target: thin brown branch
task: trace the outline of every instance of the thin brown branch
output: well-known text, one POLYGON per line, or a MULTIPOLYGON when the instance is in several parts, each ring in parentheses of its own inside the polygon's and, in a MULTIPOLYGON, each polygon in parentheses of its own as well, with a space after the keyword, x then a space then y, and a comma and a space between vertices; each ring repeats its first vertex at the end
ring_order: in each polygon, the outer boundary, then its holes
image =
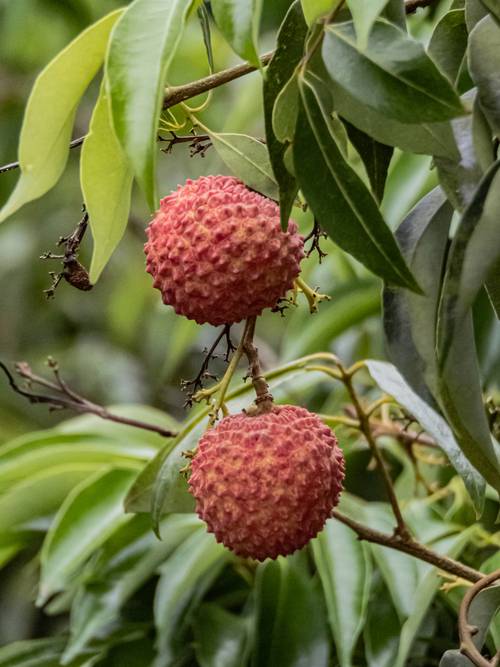
POLYGON ((412 539, 403 539, 397 534, 390 535, 371 528, 352 519, 338 510, 332 510, 333 517, 349 527, 357 533, 359 539, 391 548, 410 555, 437 567, 439 569, 471 582, 481 581, 483 577, 482 573, 449 557, 439 554, 422 544, 412 539))
POLYGON ((464 655, 477 667, 497 667, 500 663, 500 650, 498 650, 495 656, 490 660, 484 658, 474 644, 472 637, 477 633, 478 628, 470 624, 468 618, 469 610, 472 603, 476 596, 483 590, 496 582, 500 579, 500 570, 497 570, 487 576, 485 576, 469 589, 464 597, 460 606, 458 625, 460 641, 460 651, 464 655))
POLYGON ((256 394, 255 405, 246 412, 253 415, 269 412, 273 406, 273 397, 269 390, 269 386, 263 374, 262 373, 258 351, 253 342, 255 331, 256 317, 248 319, 248 325, 243 338, 243 350, 249 362, 249 369, 248 376, 252 379, 252 383, 256 394))
POLYGON ((49 366, 54 374, 55 382, 49 380, 34 373, 29 365, 25 362, 20 362, 15 365, 17 374, 26 381, 26 389, 18 385, 8 367, 0 361, 0 369, 4 372, 13 391, 27 399, 32 404, 47 404, 50 410, 63 409, 71 410, 80 414, 94 414, 102 419, 157 433, 164 437, 174 437, 176 433, 151 423, 125 417, 112 413, 103 406, 96 404, 81 396, 71 389, 61 377, 57 363, 49 358, 49 366), (51 393, 39 393, 33 390, 33 386, 43 387, 51 393))

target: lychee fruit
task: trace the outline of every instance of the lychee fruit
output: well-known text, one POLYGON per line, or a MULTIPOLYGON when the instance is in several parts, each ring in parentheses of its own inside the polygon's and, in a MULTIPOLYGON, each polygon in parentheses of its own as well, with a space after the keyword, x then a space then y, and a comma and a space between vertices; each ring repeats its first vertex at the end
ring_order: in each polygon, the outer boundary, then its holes
POLYGON ((148 241, 145 245, 148 272, 154 277, 154 286, 161 291, 164 304, 173 306, 176 312, 200 323, 209 323, 215 326, 234 323, 259 314, 267 307, 274 307, 292 286, 300 271, 300 262, 304 254, 303 237, 298 234, 296 224, 290 220, 287 232, 283 232, 280 227, 279 207, 275 202, 249 189, 237 178, 226 176, 203 176, 195 180, 188 179, 185 184, 161 201, 159 210, 147 229, 148 241))
POLYGON ((261 560, 289 554, 301 548, 321 530, 339 500, 344 476, 344 456, 332 432, 317 416, 302 407, 285 405, 275 406, 268 412, 251 416, 244 413, 227 417, 203 435, 191 464, 189 487, 196 500, 196 511, 219 541, 240 556, 261 560))

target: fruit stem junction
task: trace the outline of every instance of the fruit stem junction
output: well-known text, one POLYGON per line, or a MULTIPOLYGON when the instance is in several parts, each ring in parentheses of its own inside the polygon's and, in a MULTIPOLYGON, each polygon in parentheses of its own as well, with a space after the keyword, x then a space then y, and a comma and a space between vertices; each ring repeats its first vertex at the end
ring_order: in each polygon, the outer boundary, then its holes
POLYGON ((309 304, 309 307, 311 314, 318 312, 318 304, 323 301, 327 301, 331 300, 331 296, 319 293, 317 289, 313 289, 301 278, 299 277, 295 279, 294 284, 295 288, 301 291, 305 296, 309 304))
POLYGON ((252 317, 247 322, 247 327, 244 335, 242 339, 243 346, 243 350, 249 362, 249 375, 251 378, 256 395, 255 404, 245 411, 249 416, 254 416, 268 412, 270 412, 273 406, 273 397, 269 390, 269 386, 262 372, 258 355, 258 351, 253 342, 254 335, 255 331, 256 317, 252 317))

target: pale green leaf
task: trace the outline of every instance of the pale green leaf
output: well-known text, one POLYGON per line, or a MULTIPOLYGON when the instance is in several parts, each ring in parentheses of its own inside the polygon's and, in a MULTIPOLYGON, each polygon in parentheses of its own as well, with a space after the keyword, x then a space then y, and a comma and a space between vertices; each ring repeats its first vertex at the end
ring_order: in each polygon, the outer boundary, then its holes
POLYGON ((258 38, 261 12, 263 0, 211 0, 211 7, 216 23, 227 41, 237 54, 257 67, 261 66, 258 50, 258 38))
POLYGON ((335 10, 340 3, 340 0, 301 0, 302 9, 307 23, 308 25, 312 25, 317 19, 335 10))
POLYGON ((478 22, 470 34, 469 41, 469 67, 471 75, 478 88, 478 95, 482 108, 496 135, 500 138, 500 82, 498 74, 500 67, 500 25, 492 16, 488 15, 478 22))
POLYGON ((351 13, 354 23, 359 49, 363 50, 367 47, 369 34, 375 21, 387 4, 388 0, 371 0, 369 3, 364 0, 347 0, 347 4, 351 13))
POLYGON ((69 152, 69 147, 75 114, 79 101, 103 62, 111 29, 124 10, 118 10, 109 14, 85 30, 49 63, 36 80, 27 103, 19 144, 19 158, 21 175, 9 199, 0 212, 0 223, 26 203, 40 197, 55 185, 64 170, 69 152))

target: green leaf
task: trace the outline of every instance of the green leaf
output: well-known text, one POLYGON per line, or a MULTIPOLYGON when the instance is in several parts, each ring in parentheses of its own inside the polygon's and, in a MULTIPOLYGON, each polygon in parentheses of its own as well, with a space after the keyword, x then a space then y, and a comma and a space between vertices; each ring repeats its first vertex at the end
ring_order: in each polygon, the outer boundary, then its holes
POLYGON ((428 51, 429 55, 453 86, 457 83, 466 52, 468 36, 467 29, 465 22, 465 11, 462 9, 456 9, 448 12, 443 16, 436 26, 429 42, 428 51))
POLYGON ((366 363, 369 373, 382 390, 395 398, 399 404, 415 416, 418 422, 443 450, 456 471, 462 478, 477 511, 480 516, 484 504, 485 482, 463 454, 445 420, 419 397, 409 386, 394 366, 386 362, 368 360, 366 363))
POLYGON ((270 561, 259 566, 257 573, 255 593, 256 599, 256 633, 252 665, 256 667, 300 667, 304 665, 313 665, 317 667, 327 667, 329 652, 327 627, 323 601, 316 581, 313 580, 307 569, 307 561, 300 558, 303 554, 297 556, 270 561))
POLYGON ((487 281, 485 285, 487 292, 489 298, 492 306, 498 319, 500 319, 500 260, 493 268, 491 272, 491 277, 487 281))
POLYGON ((361 52, 356 45, 353 23, 349 22, 331 25, 326 28, 322 50, 324 62, 331 78, 348 91, 355 99, 378 112, 402 123, 415 124, 442 121, 464 114, 464 110, 456 93, 449 82, 440 72, 425 52, 422 46, 397 27, 382 20, 377 20, 372 29, 367 48, 361 52))
POLYGON ((373 0, 367 4, 364 0, 347 0, 347 4, 353 19, 356 33, 358 46, 361 51, 367 48, 369 35, 375 21, 381 13, 387 4, 389 0, 373 0))
POLYGON ((359 541, 353 531, 339 522, 329 520, 321 534, 312 543, 313 556, 320 576, 327 608, 330 626, 335 644, 340 667, 351 667, 353 651, 360 633, 365 623, 371 582, 371 566, 367 545, 359 541))
POLYGON ((482 4, 486 6, 490 12, 496 19, 500 21, 500 1, 498 0, 481 0, 482 4))
POLYGON ((382 200, 389 167, 393 154, 393 148, 379 142, 347 121, 343 121, 348 132, 349 139, 359 154, 365 166, 371 186, 372 193, 379 204, 382 200))
POLYGON ((123 499, 135 475, 134 471, 119 469, 100 472, 78 485, 68 496, 61 506, 45 539, 41 552, 41 572, 38 604, 42 605, 51 595, 64 589, 72 575, 98 546, 123 522, 128 520, 123 509, 123 499))
POLYGON ((478 88, 478 94, 481 106, 496 135, 500 138, 500 83, 498 75, 500 68, 500 24, 489 15, 480 20, 470 34, 469 43, 469 67, 471 75, 478 88))
POLYGON ((182 618, 188 607, 192 610, 199 601, 207 588, 225 565, 230 557, 230 552, 216 542, 214 536, 206 532, 203 526, 181 544, 160 569, 160 578, 157 586, 154 606, 155 622, 157 630, 157 642, 158 654, 156 663, 157 667, 169 664, 176 652, 176 645, 183 645, 182 635, 183 623, 182 618))
POLYGON ((99 636, 102 630, 117 620, 122 608, 134 593, 142 587, 149 578, 155 574, 157 569, 181 542, 191 535, 195 529, 200 528, 200 522, 195 515, 172 515, 163 520, 161 526, 163 540, 159 542, 152 532, 149 517, 139 515, 133 517, 114 532, 101 547, 96 558, 88 570, 89 577, 85 578, 76 595, 71 611, 70 638, 64 653, 65 662, 71 661, 84 650, 93 639, 99 636))
POLYGON ((498 229, 498 212, 500 208, 500 161, 497 161, 484 176, 470 204, 464 213, 456 232, 449 252, 439 311, 438 342, 438 351, 441 367, 445 364, 455 332, 459 331, 481 287, 488 278, 491 270, 500 259, 500 243, 498 229))
POLYGON ((95 283, 124 234, 128 220, 133 175, 121 147, 115 135, 110 116, 109 99, 103 85, 90 122, 89 132, 83 144, 80 165, 80 182, 94 242, 94 246, 89 276, 91 282, 95 283))
POLYGON ((21 175, 12 194, 0 212, 0 223, 25 204, 42 196, 56 184, 64 170, 69 152, 69 146, 77 106, 86 89, 103 63, 110 31, 123 10, 118 10, 109 14, 85 30, 51 61, 35 80, 26 108, 19 143, 19 158, 21 175))
POLYGON ((164 88, 169 68, 181 39, 184 26, 193 0, 134 0, 117 23, 113 31, 106 64, 106 73, 109 89, 113 124, 118 138, 129 160, 137 180, 145 195, 150 209, 155 210, 158 205, 156 190, 156 142, 159 119, 164 95, 164 88))
POLYGON ((6 645, 0 648, 0 667, 58 667, 60 656, 64 646, 65 639, 62 637, 52 638, 33 639, 14 642, 6 645))
POLYGON ((372 589, 371 600, 368 607, 368 613, 363 632, 363 637, 367 667, 392 667, 397 655, 400 631, 400 622, 386 587, 380 582, 372 589))
POLYGON ((465 0, 465 15, 467 28, 469 33, 471 33, 476 24, 489 13, 486 7, 486 2, 483 2, 483 0, 465 0))
POLYGON ((299 0, 295 0, 288 11, 278 33, 276 49, 267 69, 263 84, 263 95, 266 141, 273 172, 279 187, 279 197, 281 225, 285 231, 297 192, 298 187, 295 178, 290 173, 285 165, 285 156, 288 146, 280 142, 274 133, 273 126, 273 111, 276 99, 286 84, 293 76, 296 66, 302 57, 305 38, 307 33, 307 27, 299 0))
POLYGON ((249 187, 274 200, 278 200, 278 187, 274 177, 266 145, 254 138, 243 134, 216 133, 208 130, 213 145, 219 156, 229 169, 249 187))
POLYGON ((282 143, 292 142, 294 137, 298 113, 299 100, 298 75, 296 71, 294 73, 281 90, 276 98, 272 114, 272 125, 275 137, 282 143))
POLYGON ((193 628, 195 640, 195 650, 197 659, 201 667, 240 667, 245 664, 246 645, 248 640, 249 628, 246 619, 229 612, 214 603, 205 603, 200 606, 194 617, 193 628))
POLYGON ((490 126, 482 109, 480 103, 478 96, 476 96, 473 107, 472 128, 472 133, 474 149, 477 161, 483 173, 487 171, 491 165, 495 160, 495 154, 492 133, 490 126))
POLYGON ((340 4, 340 0, 301 0, 302 10, 306 21, 309 26, 313 24, 317 19, 333 11, 340 4))
POLYGON ((302 102, 294 145, 294 161, 296 174, 302 191, 320 225, 341 248, 352 255, 372 271, 391 283, 404 286, 419 291, 418 286, 406 265, 392 234, 383 219, 375 201, 360 178, 345 161, 337 144, 330 126, 331 101, 322 81, 312 76, 300 81, 302 102))
POLYGON ((216 22, 223 35, 234 51, 241 57, 260 68, 260 60, 258 50, 258 41, 259 29, 262 7, 262 0, 212 0, 211 7, 216 22))

